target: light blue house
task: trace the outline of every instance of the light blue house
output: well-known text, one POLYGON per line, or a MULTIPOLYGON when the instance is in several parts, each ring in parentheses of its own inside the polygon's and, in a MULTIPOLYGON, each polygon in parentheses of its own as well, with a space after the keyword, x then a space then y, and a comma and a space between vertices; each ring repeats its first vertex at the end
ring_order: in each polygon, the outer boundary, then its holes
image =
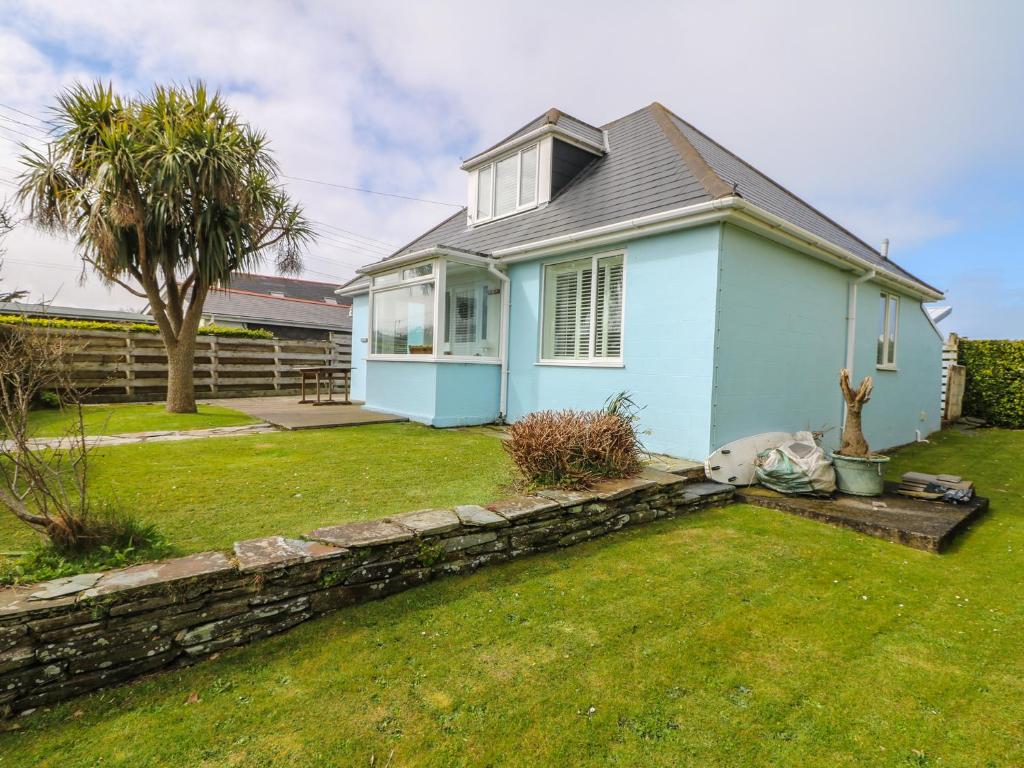
POLYGON ((353 297, 354 394, 371 409, 396 413, 438 427, 512 421, 538 409, 599 408, 610 395, 626 389, 644 409, 641 415, 649 450, 695 459, 738 437, 770 430, 829 429, 823 442, 837 448, 843 408, 836 377, 842 366, 875 379, 875 394, 865 412, 865 433, 876 450, 903 444, 940 427, 941 336, 922 305, 943 295, 661 106, 656 103, 598 128, 553 109, 466 162, 468 206, 384 260, 366 267, 339 292, 353 297))

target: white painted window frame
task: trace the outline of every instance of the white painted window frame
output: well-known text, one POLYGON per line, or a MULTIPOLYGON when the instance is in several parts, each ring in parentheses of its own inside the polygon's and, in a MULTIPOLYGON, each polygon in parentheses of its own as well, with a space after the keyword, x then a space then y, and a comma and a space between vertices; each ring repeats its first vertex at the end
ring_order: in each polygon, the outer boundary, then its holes
POLYGON ((540 142, 534 142, 495 158, 473 170, 473 180, 472 219, 474 225, 505 218, 538 207, 540 198, 541 158, 540 142), (496 214, 497 192, 497 164, 513 156, 517 156, 516 171, 515 198, 515 207, 510 211, 500 215, 496 214), (526 204, 520 204, 522 176, 522 158, 524 153, 531 150, 536 151, 537 155, 535 173, 533 202, 526 204), (480 172, 490 168, 491 180, 491 196, 490 215, 486 217, 479 217, 479 185, 478 181, 480 172))
MULTIPOLYGON (((401 276, 404 270, 411 269, 427 263, 432 264, 432 272, 428 275, 403 280, 380 287, 374 287, 372 279, 368 301, 369 339, 367 361, 379 361, 433 363, 463 363, 495 365, 501 363, 501 350, 496 357, 444 355, 440 353, 447 321, 444 311, 444 298, 446 290, 446 270, 444 266, 446 261, 460 261, 456 259, 440 257, 402 265, 394 270, 401 276), (424 283, 434 283, 434 340, 432 353, 428 355, 398 354, 377 354, 373 352, 375 333, 374 297, 376 293, 424 283)), ((508 291, 507 285, 502 282, 502 291, 508 291)), ((502 294, 498 300, 504 302, 506 297, 502 294)), ((499 326, 499 339, 504 331, 499 326)), ((475 266, 480 266, 474 262, 465 262, 475 266)))
POLYGON ((901 302, 901 296, 892 292, 881 291, 879 297, 884 297, 886 302, 883 326, 881 330, 882 336, 882 363, 877 363, 877 349, 876 351, 876 369, 886 371, 898 371, 899 333, 899 321, 901 302), (893 331, 892 336, 895 353, 892 357, 892 362, 889 362, 889 350, 890 326, 893 331), (890 318, 890 312, 892 305, 892 299, 896 299, 895 318, 890 318))
POLYGON ((534 365, 543 366, 623 368, 625 359, 628 268, 628 252, 624 249, 617 249, 585 255, 576 255, 542 263, 540 267, 540 296, 538 334, 538 357, 534 365), (547 288, 546 273, 549 266, 581 260, 590 257, 592 274, 591 285, 591 320, 589 338, 589 354, 586 359, 544 358, 544 340, 546 320, 546 294, 547 288), (622 306, 620 355, 616 357, 598 357, 594 355, 596 340, 597 265, 602 258, 622 256, 622 306))

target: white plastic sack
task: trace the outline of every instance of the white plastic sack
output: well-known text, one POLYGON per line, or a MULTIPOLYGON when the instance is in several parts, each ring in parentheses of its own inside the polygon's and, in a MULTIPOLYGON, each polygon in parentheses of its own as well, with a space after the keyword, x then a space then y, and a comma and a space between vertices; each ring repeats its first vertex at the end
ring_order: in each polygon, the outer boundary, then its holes
POLYGON ((830 495, 836 490, 834 468, 822 449, 815 442, 811 432, 798 432, 795 439, 759 453, 756 462, 756 475, 759 482, 766 486, 782 493, 799 494, 830 495))

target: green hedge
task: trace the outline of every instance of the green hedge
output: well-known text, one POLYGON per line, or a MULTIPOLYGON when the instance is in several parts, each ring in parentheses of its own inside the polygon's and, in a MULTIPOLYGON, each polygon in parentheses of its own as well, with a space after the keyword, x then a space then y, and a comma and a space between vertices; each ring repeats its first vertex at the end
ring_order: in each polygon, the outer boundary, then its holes
MULTIPOLYGON (((37 327, 48 327, 81 330, 108 331, 158 334, 158 329, 155 324, 137 323, 124 323, 31 317, 16 315, 0 315, 0 324, 19 324, 37 327)), ((260 329, 254 330, 209 325, 200 328, 200 334, 227 337, 257 339, 273 339, 273 334, 268 331, 260 329)))
POLYGON ((959 362, 966 367, 966 382, 963 403, 963 414, 984 419, 996 426, 1019 429, 1024 428, 1024 340, 1003 341, 999 340, 971 340, 961 339, 959 346, 959 362))

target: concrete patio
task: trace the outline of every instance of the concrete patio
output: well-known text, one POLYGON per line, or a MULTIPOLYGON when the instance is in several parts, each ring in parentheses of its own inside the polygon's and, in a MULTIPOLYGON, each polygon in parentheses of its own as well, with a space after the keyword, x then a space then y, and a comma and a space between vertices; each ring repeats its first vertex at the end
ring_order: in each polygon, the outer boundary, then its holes
POLYGON ((960 505, 912 498, 893 493, 896 484, 886 482, 886 491, 881 497, 873 498, 837 494, 831 498, 817 498, 798 496, 786 496, 759 485, 737 488, 735 501, 783 511, 846 528, 914 548, 937 553, 942 552, 976 518, 988 509, 989 502, 987 498, 976 496, 967 503, 960 505))
POLYGON ((232 398, 217 399, 213 404, 237 410, 259 420, 287 430, 310 429, 361 425, 379 423, 392 423, 409 421, 405 417, 366 410, 358 403, 344 404, 337 402, 318 405, 300 404, 298 396, 287 396, 232 398))

